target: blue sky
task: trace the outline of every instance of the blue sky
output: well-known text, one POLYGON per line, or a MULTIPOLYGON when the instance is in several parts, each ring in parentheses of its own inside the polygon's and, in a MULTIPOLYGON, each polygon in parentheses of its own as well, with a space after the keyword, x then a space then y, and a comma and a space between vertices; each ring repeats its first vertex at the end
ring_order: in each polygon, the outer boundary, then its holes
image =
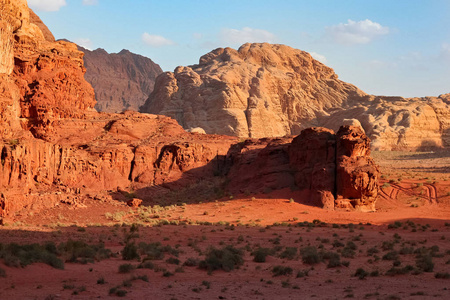
POLYGON ((379 95, 418 96, 434 96, 450 92, 450 0, 444 0, 363 0, 359 1, 339 0, 320 1, 280 0, 276 1, 260 0, 221 1, 209 0, 162 1, 158 0, 28 0, 29 5, 42 19, 58 39, 66 38, 91 49, 102 48, 109 52, 117 52, 124 49, 149 57, 166 71, 172 71, 176 66, 196 64, 201 56, 218 47, 231 47, 236 49, 245 42, 264 42, 279 43, 310 52, 313 56, 334 69, 341 79, 357 86, 367 93, 379 95))

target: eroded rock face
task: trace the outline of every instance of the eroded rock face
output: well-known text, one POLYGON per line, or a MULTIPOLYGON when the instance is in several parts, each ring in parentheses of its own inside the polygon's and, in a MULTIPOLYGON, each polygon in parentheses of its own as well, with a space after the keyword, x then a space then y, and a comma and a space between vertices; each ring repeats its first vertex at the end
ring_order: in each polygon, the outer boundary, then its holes
POLYGON ((256 192, 265 192, 269 189, 293 188, 302 191, 305 197, 310 199, 310 204, 320 206, 327 210, 342 209, 349 210, 374 211, 378 193, 379 170, 370 156, 370 140, 358 126, 343 126, 336 135, 332 130, 321 128, 309 128, 302 131, 300 135, 294 138, 271 139, 249 140, 231 147, 227 157, 229 165, 228 177, 230 181, 230 187, 235 193, 256 192))
POLYGON ((84 52, 84 65, 86 69, 85 80, 91 84, 95 91, 97 103, 95 107, 98 111, 115 113, 127 110, 132 110, 137 111, 139 107, 143 104, 153 90, 156 77, 163 72, 160 66, 147 57, 135 54, 127 50, 123 50, 118 53, 107 53, 104 49, 99 49, 92 51, 79 46, 79 50, 84 52))
POLYGON ((246 44, 236 50, 229 48, 219 48, 201 57, 198 65, 176 68, 174 72, 165 72, 157 78, 154 90, 140 111, 167 115, 175 119, 186 129, 200 127, 210 134, 212 133, 255 138, 283 136, 300 133, 307 123, 326 113, 327 109, 345 104, 350 101, 364 97, 364 93, 351 84, 340 81, 332 69, 315 60, 306 52, 282 45, 265 44, 246 44))
POLYGON ((410 98, 377 96, 367 95, 352 85, 341 81, 332 69, 313 59, 308 53, 282 45, 265 44, 246 44, 236 50, 229 48, 219 48, 201 57, 198 65, 176 68, 174 72, 163 73, 157 78, 154 91, 140 111, 167 115, 176 119, 185 129, 200 127, 208 133, 214 133, 253 138, 276 137, 299 134, 302 129, 317 126, 338 130, 340 126, 345 125, 347 119, 354 119, 360 122, 367 135, 371 138, 374 149, 385 150, 395 150, 406 149, 411 150, 450 146, 450 102, 448 94, 437 97, 410 98))
MULTIPOLYGON (((84 79, 83 55, 74 44, 62 41, 54 42, 43 34, 39 26, 30 23, 29 11, 25 1, 0 0, 2 10, 0 50, 5 54, 5 65, 0 74, 0 128, 2 135, 0 141, 0 220, 6 215, 24 210, 49 208, 60 203, 76 205, 79 200, 91 193, 95 195, 104 192, 125 190, 129 187, 149 191, 153 188, 176 189, 202 179, 228 171, 232 189, 242 187, 255 191, 264 188, 274 189, 297 186, 308 191, 314 191, 324 207, 333 208, 333 201, 340 192, 335 187, 336 177, 329 177, 331 173, 349 175, 349 185, 342 189, 341 194, 353 197, 354 190, 364 190, 364 198, 356 204, 363 206, 370 205, 375 194, 370 194, 370 187, 376 178, 369 174, 363 161, 369 162, 366 137, 351 129, 342 134, 343 141, 340 145, 333 132, 325 129, 313 129, 302 133, 292 144, 290 139, 264 139, 238 144, 236 137, 188 133, 173 119, 168 117, 130 112, 120 114, 98 113, 93 108, 95 104, 93 89, 84 79), (343 163, 339 172, 333 172, 332 162, 340 158, 343 163), (334 157, 336 144, 343 149, 341 156, 334 157), (322 178, 316 182, 310 178, 322 178)), ((263 59, 261 55, 247 58, 255 65, 268 65, 271 60, 263 59)), ((178 80, 199 82, 204 79, 186 72, 178 80)), ((206 56, 201 62, 214 65, 214 60, 206 56)), ((322 67, 312 62, 309 68, 322 67)), ((353 205, 352 200, 341 199, 353 205)), ((242 56, 247 57, 244 47, 242 56)))

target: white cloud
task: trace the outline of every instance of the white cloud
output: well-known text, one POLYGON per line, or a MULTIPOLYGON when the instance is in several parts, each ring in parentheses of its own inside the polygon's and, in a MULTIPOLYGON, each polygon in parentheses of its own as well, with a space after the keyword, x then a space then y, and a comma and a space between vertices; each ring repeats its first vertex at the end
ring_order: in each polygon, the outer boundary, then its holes
POLYGON ((157 47, 173 45, 175 44, 174 42, 162 36, 158 35, 152 35, 146 32, 144 33, 143 33, 141 38, 144 43, 148 45, 153 47, 157 47))
POLYGON ((227 28, 223 29, 220 33, 220 37, 221 41, 230 44, 242 44, 250 42, 265 42, 272 43, 276 40, 276 36, 272 33, 265 30, 259 29, 254 29, 249 27, 245 27, 240 30, 236 29, 231 29, 227 28))
POLYGON ((28 4, 30 8, 35 9, 41 11, 57 11, 62 7, 66 5, 66 0, 28 0, 28 4))
POLYGON ((96 5, 98 4, 98 0, 83 0, 82 3, 82 4, 87 6, 96 5))
POLYGON ((324 64, 328 63, 327 62, 327 58, 325 56, 315 52, 310 52, 310 55, 315 59, 319 61, 324 64))
POLYGON ((331 37, 335 42, 342 44, 366 44, 370 42, 374 39, 380 36, 385 35, 389 33, 389 28, 381 25, 368 19, 361 21, 356 22, 349 19, 346 24, 339 23, 341 24, 326 27, 327 35, 331 37))
POLYGON ((74 40, 74 42, 78 45, 89 50, 92 50, 93 46, 93 45, 92 41, 88 38, 79 38, 74 40))

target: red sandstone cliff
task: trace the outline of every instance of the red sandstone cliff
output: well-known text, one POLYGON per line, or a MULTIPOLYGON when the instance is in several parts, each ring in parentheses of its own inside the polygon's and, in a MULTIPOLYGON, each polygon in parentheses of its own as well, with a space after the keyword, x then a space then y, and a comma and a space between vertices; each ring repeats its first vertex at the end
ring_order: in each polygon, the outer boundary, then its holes
MULTIPOLYGON (((168 117, 128 112, 121 114, 98 113, 93 109, 95 102, 93 89, 84 79, 83 53, 78 50, 74 44, 62 41, 54 42, 49 35, 42 32, 43 24, 30 23, 30 13, 25 0, 0 0, 0 51, 1 55, 0 74, 0 191, 0 219, 11 213, 54 206, 62 202, 74 204, 82 197, 96 197, 105 193, 129 188, 142 189, 147 197, 152 187, 161 187, 167 190, 176 189, 196 181, 226 174, 238 186, 247 181, 243 172, 236 173, 244 161, 252 162, 252 156, 264 158, 256 164, 252 163, 251 168, 262 172, 255 182, 255 190, 268 183, 267 176, 271 178, 269 187, 278 188, 286 186, 285 177, 280 174, 296 172, 298 165, 291 157, 301 156, 301 149, 292 144, 287 152, 276 147, 288 145, 275 141, 266 148, 264 139, 257 142, 259 146, 236 160, 232 150, 242 148, 235 137, 187 133, 175 120, 168 117)), ((367 176, 368 170, 342 164, 342 174, 350 173, 351 185, 340 194, 357 189, 373 191, 375 177, 367 176)), ((375 202, 376 194, 363 192, 366 197, 356 205, 368 205, 375 202)), ((342 154, 358 160, 365 153, 358 150, 356 155, 342 154)), ((355 131, 357 140, 367 141, 360 131, 355 131)), ((288 183, 295 185, 301 184, 293 178, 288 183)), ((324 180, 336 181, 335 177, 324 180)), ((351 129, 345 136, 353 134, 351 129)), ((366 141, 361 146, 368 147, 366 141)))

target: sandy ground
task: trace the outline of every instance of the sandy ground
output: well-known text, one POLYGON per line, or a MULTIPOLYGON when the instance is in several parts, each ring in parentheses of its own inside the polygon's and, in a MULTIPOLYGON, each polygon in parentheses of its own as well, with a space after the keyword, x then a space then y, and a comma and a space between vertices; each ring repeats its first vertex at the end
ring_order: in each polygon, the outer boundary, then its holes
POLYGON ((377 203, 377 212, 369 213, 337 211, 329 212, 313 206, 299 192, 286 190, 259 195, 238 195, 202 203, 184 204, 162 207, 146 202, 144 207, 130 208, 120 201, 101 201, 87 200, 77 207, 64 205, 41 212, 30 212, 15 216, 9 220, 7 226, 0 227, 0 240, 2 244, 12 243, 25 244, 52 241, 57 244, 71 239, 92 244, 102 243, 115 255, 107 259, 84 264, 66 262, 63 271, 38 262, 20 269, 7 266, 0 260, 0 268, 5 271, 7 277, 0 277, 0 299, 85 299, 119 297, 109 293, 112 287, 126 292, 125 299, 340 299, 344 298, 367 299, 450 299, 450 279, 435 278, 436 274, 449 274, 450 268, 450 155, 446 153, 374 152, 374 156, 383 174, 380 197, 377 203), (119 266, 125 264, 140 265, 138 260, 126 261, 121 258, 125 238, 132 223, 140 223, 138 237, 131 240, 137 244, 155 242, 177 249, 179 254, 169 253, 152 261, 154 269, 135 269, 125 274, 119 272, 119 266), (196 266, 181 266, 189 259, 204 260, 211 246, 220 249, 228 245, 242 250, 243 264, 237 269, 229 271, 217 270, 210 273, 196 266), (433 271, 391 275, 387 272, 395 265, 397 270, 408 265, 416 267, 417 253, 422 246, 427 252, 434 248, 432 259, 433 271), (313 265, 303 262, 300 250, 312 246, 322 253, 337 252, 345 265, 329 267, 327 258, 313 265), (254 262, 252 253, 260 247, 268 248, 272 251, 265 262, 254 262), (292 274, 276 276, 272 270, 275 266, 292 267, 292 274), (382 259, 393 250, 398 254, 396 260, 382 259), (369 273, 362 279, 355 275, 359 267, 369 273), (296 250, 289 258, 282 253, 296 250), (169 260, 176 258, 181 262, 177 265, 169 260), (96 283, 103 278, 104 284, 96 283))

